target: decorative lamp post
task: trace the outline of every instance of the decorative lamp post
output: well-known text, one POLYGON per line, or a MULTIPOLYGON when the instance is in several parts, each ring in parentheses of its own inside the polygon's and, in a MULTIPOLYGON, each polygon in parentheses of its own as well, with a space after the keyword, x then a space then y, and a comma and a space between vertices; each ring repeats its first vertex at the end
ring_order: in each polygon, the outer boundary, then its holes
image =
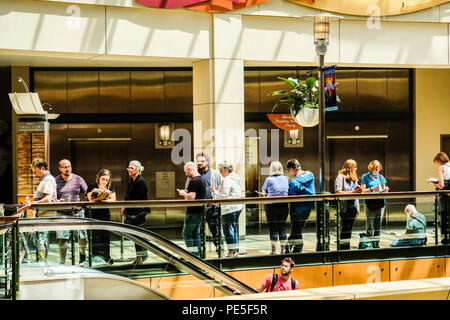
MULTIPOLYGON (((313 19, 314 23, 313 25, 314 41, 316 52, 319 57, 319 130, 318 134, 319 164, 319 193, 323 194, 326 190, 325 181, 326 141, 325 128, 325 116, 324 85, 323 69, 324 65, 324 57, 326 53, 329 42, 329 24, 330 20, 339 19, 343 17, 337 16, 326 13, 321 13, 315 15, 303 16, 309 20, 313 19)), ((316 228, 317 243, 316 248, 317 251, 328 251, 330 243, 329 220, 329 210, 327 201, 320 202, 317 203, 316 228)))
POLYGON ((342 19, 343 17, 334 15, 327 13, 321 13, 319 14, 301 17, 309 20, 313 20, 314 41, 316 52, 319 58, 319 133, 318 137, 319 145, 319 189, 321 193, 325 191, 324 175, 325 175, 326 144, 325 127, 325 117, 324 88, 323 68, 324 64, 324 57, 327 51, 327 47, 329 43, 329 31, 330 27, 329 22, 336 19, 342 19))

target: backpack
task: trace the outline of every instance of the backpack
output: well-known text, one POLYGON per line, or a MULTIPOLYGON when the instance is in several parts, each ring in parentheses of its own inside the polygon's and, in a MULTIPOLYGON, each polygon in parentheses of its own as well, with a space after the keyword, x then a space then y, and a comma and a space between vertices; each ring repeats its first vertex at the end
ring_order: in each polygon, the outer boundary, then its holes
MULTIPOLYGON (((273 276, 272 279, 271 287, 269 288, 268 292, 273 292, 273 290, 278 280, 278 275, 277 273, 273 273, 272 276, 273 276)), ((295 279, 291 278, 291 287, 293 291, 295 289, 296 281, 295 279)))

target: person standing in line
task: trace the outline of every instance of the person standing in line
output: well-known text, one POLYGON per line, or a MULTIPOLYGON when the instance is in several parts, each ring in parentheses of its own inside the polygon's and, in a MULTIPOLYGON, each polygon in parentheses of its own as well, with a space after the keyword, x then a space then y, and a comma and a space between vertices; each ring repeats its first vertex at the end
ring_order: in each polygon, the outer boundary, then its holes
MULTIPOLYGON (((31 165, 34 176, 40 179, 35 189, 33 197, 33 202, 27 201, 24 206, 19 208, 17 214, 21 215, 26 210, 32 205, 35 204, 52 203, 57 201, 57 187, 55 179, 48 170, 48 164, 41 158, 35 158, 31 165)), ((46 259, 48 255, 49 244, 48 239, 49 241, 48 231, 38 231, 38 249, 42 259, 46 259)), ((56 211, 46 210, 39 210, 38 213, 39 217, 47 217, 56 215, 56 211)))
MULTIPOLYGON (((88 201, 103 201, 112 202, 116 201, 116 194, 115 189, 111 182, 112 178, 111 173, 108 169, 101 169, 96 176, 96 182, 89 184, 87 192, 88 201), (91 192, 95 189, 99 189, 103 191, 103 193, 94 198, 91 192)), ((110 232, 106 230, 92 230, 92 254, 95 256, 99 256, 106 261, 108 265, 112 265, 115 261, 111 258, 110 251, 110 232)), ((92 218, 104 221, 110 221, 110 212, 109 208, 99 208, 97 209, 92 209, 92 218)))
MULTIPOLYGON (((341 220, 341 229, 339 250, 350 250, 350 245, 352 230, 356 217, 359 213, 359 200, 350 200, 346 200, 340 201, 340 208, 339 213, 341 220)), ((357 165, 356 161, 352 159, 349 159, 344 162, 342 169, 338 171, 338 174, 335 180, 334 188, 336 193, 341 194, 360 193, 362 188, 358 185, 357 172, 357 165)))
MULTIPOLYGON (((77 202, 81 200, 81 195, 86 196, 87 189, 87 185, 83 178, 73 173, 71 163, 68 159, 62 159, 59 163, 59 167, 60 175, 56 176, 57 192, 57 196, 60 201, 77 202)), ((60 264, 65 264, 67 249, 67 242, 70 236, 70 231, 66 230, 56 231, 60 257, 60 264)), ((81 264, 86 261, 87 235, 87 230, 78 230, 78 237, 80 249, 79 263, 81 264)), ((74 217, 85 218, 84 209, 73 210, 68 210, 58 210, 57 214, 61 216, 72 216, 74 213, 74 217)))
MULTIPOLYGON (((434 184, 437 190, 450 190, 450 162, 449 158, 447 154, 443 152, 440 152, 434 156, 433 162, 438 166, 438 176, 437 181, 432 181, 428 180, 429 182, 434 184)), ((441 244, 450 244, 450 197, 447 195, 439 195, 439 213, 441 221, 441 233, 442 237, 441 244)))
MULTIPOLYGON (((202 220, 203 206, 190 206, 192 207, 187 207, 182 234, 187 250, 198 257, 200 257, 201 248, 200 227, 202 220)), ((187 162, 184 167, 184 172, 189 179, 189 183, 186 189, 184 190, 177 189, 179 195, 184 197, 187 200, 207 199, 206 192, 206 182, 200 175, 195 164, 192 162, 187 162)))
MULTIPOLYGON (((128 166, 127 170, 129 177, 129 181, 126 192, 125 201, 132 200, 148 200, 148 189, 147 184, 142 175, 144 168, 138 160, 131 160, 128 166)), ((136 226, 141 226, 145 223, 146 215, 150 212, 150 208, 122 208, 121 211, 125 218, 125 223, 136 226)), ((148 257, 147 251, 135 242, 136 258, 133 263, 136 264, 142 263, 146 261, 148 257)))
MULTIPOLYGON (((315 206, 315 202, 295 202, 290 205, 291 232, 288 239, 288 252, 297 253, 302 252, 303 246, 303 238, 302 231, 310 215, 311 211, 315 206)), ((289 195, 316 195, 315 186, 315 181, 314 174, 309 171, 305 171, 301 169, 301 165, 297 159, 290 159, 287 163, 287 167, 293 177, 289 183, 289 195)))
POLYGON ((394 235, 400 238, 391 242, 390 246, 393 247, 416 246, 420 246, 425 245, 427 241, 426 232, 426 220, 425 216, 418 212, 415 206, 411 204, 409 204, 405 207, 404 212, 407 218, 406 227, 405 232, 401 235, 395 232, 391 232, 391 235, 394 235))
MULTIPOLYGON (((207 199, 213 199, 214 195, 209 188, 217 189, 221 183, 222 178, 218 170, 210 168, 210 158, 205 152, 201 152, 196 155, 196 160, 198 172, 203 179, 205 180, 206 188, 205 190, 207 199)), ((205 207, 206 211, 206 222, 211 233, 214 245, 215 245, 217 253, 219 253, 218 251, 219 225, 217 209, 214 205, 208 205, 205 207)), ((185 190, 188 187, 190 180, 188 176, 185 186, 185 190)), ((200 230, 201 235, 204 231, 202 230, 203 226, 201 224, 200 230)), ((223 246, 223 239, 221 244, 223 246)))
MULTIPOLYGON (((379 248, 381 227, 383 217, 385 209, 386 201, 383 199, 369 199, 365 200, 366 208, 366 234, 372 241, 374 248, 379 248)), ((382 165, 379 160, 374 160, 369 163, 368 168, 369 172, 363 175, 361 181, 361 189, 363 193, 388 192, 390 187, 386 186, 387 181, 384 176, 379 173, 382 169, 382 165)))
MULTIPOLYGON (((243 208, 243 204, 234 204, 232 205, 222 205, 221 210, 222 227, 228 249, 227 257, 238 256, 239 244, 238 226, 239 216, 243 208)), ((213 192, 218 199, 241 198, 241 184, 239 176, 233 172, 233 167, 231 163, 225 161, 218 164, 219 171, 223 178, 222 182, 217 189, 210 187, 211 192, 213 192)))
MULTIPOLYGON (((271 243, 271 254, 276 254, 277 252, 276 248, 278 243, 280 244, 280 253, 284 254, 286 250, 286 241, 287 237, 286 232, 286 222, 289 211, 288 203, 265 203, 264 207, 269 228, 269 235, 271 243)), ((283 166, 279 161, 273 161, 270 166, 269 172, 270 176, 266 178, 262 188, 263 195, 268 197, 283 196, 287 196, 288 194, 289 185, 288 178, 284 175, 283 166)))

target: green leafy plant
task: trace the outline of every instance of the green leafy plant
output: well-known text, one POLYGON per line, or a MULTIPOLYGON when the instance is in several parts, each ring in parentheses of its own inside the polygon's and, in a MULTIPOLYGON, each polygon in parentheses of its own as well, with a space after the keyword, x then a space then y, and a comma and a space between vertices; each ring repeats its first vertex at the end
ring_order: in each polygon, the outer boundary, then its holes
MULTIPOLYGON (((310 76, 302 83, 299 79, 292 77, 286 78, 280 77, 276 77, 283 81, 291 87, 291 90, 288 91, 284 90, 279 90, 269 93, 270 96, 281 96, 279 100, 275 104, 272 110, 272 113, 281 104, 288 104, 294 118, 302 108, 308 108, 319 109, 319 90, 318 81, 314 76, 310 76)), ((340 102, 339 97, 336 97, 337 101, 340 102)))

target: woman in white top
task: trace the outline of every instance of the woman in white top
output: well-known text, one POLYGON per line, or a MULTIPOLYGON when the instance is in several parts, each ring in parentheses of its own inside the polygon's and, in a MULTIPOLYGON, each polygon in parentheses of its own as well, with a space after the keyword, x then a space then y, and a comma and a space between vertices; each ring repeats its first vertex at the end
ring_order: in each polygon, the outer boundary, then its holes
MULTIPOLYGON (((243 204, 232 204, 230 205, 222 205, 221 207, 222 227, 228 249, 228 257, 238 255, 239 246, 238 241, 238 224, 239 216, 243 208, 243 204)), ((241 185, 239 176, 233 172, 233 167, 231 163, 225 161, 218 164, 218 168, 223 179, 218 189, 210 188, 210 189, 218 199, 235 198, 241 198, 241 185)))
MULTIPOLYGON (((438 167, 438 182, 433 182, 438 190, 450 190, 450 163, 449 158, 447 154, 443 152, 440 152, 434 157, 433 162, 440 167, 438 167)), ((450 244, 450 197, 447 195, 441 195, 439 203, 439 213, 441 217, 441 233, 443 238, 441 241, 442 244, 450 244)))

